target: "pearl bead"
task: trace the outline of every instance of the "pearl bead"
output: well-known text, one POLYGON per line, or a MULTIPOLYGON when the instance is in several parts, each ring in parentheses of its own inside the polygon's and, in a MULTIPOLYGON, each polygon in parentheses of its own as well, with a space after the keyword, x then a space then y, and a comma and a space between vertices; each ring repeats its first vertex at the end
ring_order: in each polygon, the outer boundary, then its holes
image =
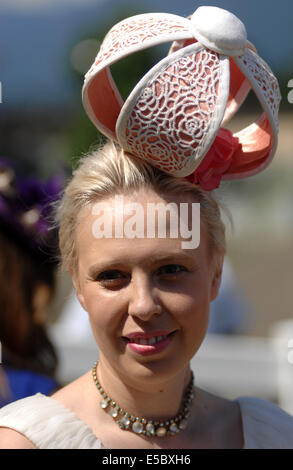
POLYGON ((150 434, 154 434, 155 430, 154 425, 152 423, 148 423, 146 426, 146 431, 150 433, 150 434))
POLYGON ((112 408, 109 410, 109 414, 114 418, 116 418, 118 414, 118 412, 116 408, 112 408))
POLYGON ((125 417, 122 417, 121 421, 124 425, 128 425, 130 424, 130 420, 128 416, 123 416, 125 417))
POLYGON ((101 408, 105 409, 106 407, 107 409, 108 404, 109 403, 105 400, 102 400, 100 403, 101 408))
POLYGON ((169 428, 170 431, 173 432, 178 432, 178 428, 176 424, 174 423, 172 423, 169 428))
POLYGON ((141 433, 143 430, 143 424, 141 422, 137 421, 135 421, 132 426, 132 430, 137 433, 141 433))
POLYGON ((167 431, 166 430, 164 427, 159 427, 156 432, 156 435, 159 437, 163 437, 165 436, 167 431))
POLYGON ((180 430, 182 430, 186 428, 187 426, 187 419, 184 419, 180 421, 179 426, 180 430))

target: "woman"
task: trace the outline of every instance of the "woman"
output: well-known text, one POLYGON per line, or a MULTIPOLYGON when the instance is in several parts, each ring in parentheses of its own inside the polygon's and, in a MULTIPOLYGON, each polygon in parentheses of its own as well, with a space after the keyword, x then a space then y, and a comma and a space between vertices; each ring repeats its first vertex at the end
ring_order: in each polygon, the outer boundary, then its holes
MULTIPOLYGON (((99 360, 90 371, 49 398, 39 394, 4 408, 0 413, 0 441, 2 448, 162 448, 166 449, 199 448, 292 448, 293 418, 275 405, 256 398, 223 399, 207 392, 194 385, 189 362, 199 348, 207 332, 210 303, 216 298, 220 284, 225 247, 225 231, 219 205, 210 189, 218 184, 224 172, 257 172, 272 153, 275 135, 269 109, 258 129, 259 136, 266 132, 270 137, 253 149, 254 162, 242 169, 237 159, 241 153, 244 159, 249 150, 230 133, 222 130, 213 144, 204 136, 199 145, 184 147, 184 139, 194 133, 195 116, 183 133, 179 123, 181 111, 169 115, 164 135, 147 139, 141 134, 148 111, 147 106, 141 107, 141 124, 137 120, 137 92, 134 101, 128 100, 120 112, 116 128, 120 145, 108 142, 103 149, 94 151, 82 160, 65 192, 59 211, 60 229, 59 236, 63 267, 70 272, 80 304, 88 313, 93 333, 99 347, 99 360), (167 146, 173 129, 178 130, 178 146, 174 141, 168 151, 169 160, 162 157, 162 148, 167 146), (192 164, 197 168, 186 178, 177 174, 192 164), (153 207, 157 207, 157 218, 149 219, 153 207), (220 166, 216 157, 220 154, 226 157, 220 166), (123 135, 121 128, 126 123, 127 132, 123 135), (124 137, 133 135, 126 145, 124 137)), ((103 80, 103 94, 113 85, 108 72, 100 77, 94 66, 84 89, 84 102, 91 118, 107 135, 114 134, 113 125, 117 119, 110 114, 121 101, 111 92, 105 101, 99 90, 103 80), (95 94, 90 84, 92 78, 94 83, 95 94)), ((209 116, 210 132, 221 125, 222 117, 209 116)), ((204 70, 208 53, 200 54, 196 44, 196 57, 202 60, 200 71, 204 70)), ((144 21, 159 19, 142 16, 129 22, 140 27, 144 21)), ((176 44, 175 59, 181 57, 180 47, 191 51, 193 47, 176 44)), ((160 106, 150 105, 158 114, 164 103, 160 98, 160 106)), ((148 101, 151 95, 147 88, 141 94, 148 101)), ((153 97, 162 91, 156 82, 153 97)), ((172 98, 184 93, 185 84, 172 98)), ((200 109, 208 108, 204 98, 200 109)), ((182 27, 188 27, 188 20, 184 20, 182 27)), ((147 87, 153 85, 147 76, 147 87)), ((169 74, 171 66, 169 61, 167 67, 169 74)), ((208 59, 209 70, 213 63, 208 59)), ((169 77, 164 68, 163 76, 169 77)))
MULTIPOLYGON (((63 204, 60 243, 65 266, 70 270, 79 300, 88 313, 93 332, 99 346, 100 356, 95 374, 108 397, 131 415, 142 417, 148 420, 164 422, 177 414, 191 378, 189 361, 199 348, 207 329, 210 303, 216 296, 219 288, 225 243, 224 230, 218 206, 211 194, 188 182, 168 175, 108 144, 103 151, 96 152, 84 159, 67 189, 63 204), (92 213, 97 201, 105 203, 106 216, 110 216, 117 194, 123 194, 125 205, 134 201, 144 207, 148 203, 201 202, 201 239, 199 248, 188 250, 181 248, 182 238, 95 238, 92 227, 98 217, 92 213)), ((108 412, 115 413, 115 407, 102 408, 99 403, 103 398, 98 391, 91 370, 83 376, 48 398, 37 395, 18 405, 18 414, 21 425, 14 417, 13 408, 5 407, 0 414, 0 424, 13 429, 1 429, 0 442, 3 447, 31 447, 36 446, 54 448, 64 447, 117 448, 238 448, 254 445, 276 446, 276 436, 286 440, 285 427, 289 433, 287 439, 292 441, 293 419, 276 406, 262 400, 241 398, 235 401, 226 400, 196 388, 185 428, 171 436, 146 435, 119 428, 119 416, 114 418, 108 412), (38 412, 31 421, 29 414, 30 407, 38 412), (278 433, 272 431, 275 425, 278 433)))

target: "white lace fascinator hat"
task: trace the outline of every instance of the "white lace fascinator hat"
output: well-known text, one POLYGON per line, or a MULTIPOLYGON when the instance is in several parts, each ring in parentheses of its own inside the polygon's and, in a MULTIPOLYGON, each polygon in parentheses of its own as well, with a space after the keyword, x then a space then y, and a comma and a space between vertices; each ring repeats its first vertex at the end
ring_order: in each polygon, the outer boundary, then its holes
POLYGON ((82 92, 84 108, 94 125, 106 136, 119 143, 124 150, 147 161, 163 171, 178 177, 187 177, 207 190, 215 189, 222 179, 231 179, 247 177, 263 170, 270 162, 276 150, 277 144, 280 95, 278 83, 268 64, 259 56, 254 46, 248 41, 245 26, 234 14, 217 7, 204 6, 199 8, 188 18, 162 13, 142 14, 128 18, 115 25, 106 36, 94 63, 86 75, 82 92), (168 42, 172 43, 169 54, 150 69, 136 85, 124 103, 111 75, 110 66, 124 57, 146 48, 168 42), (254 90, 263 110, 258 120, 234 135, 224 127, 244 101, 250 89, 254 90))

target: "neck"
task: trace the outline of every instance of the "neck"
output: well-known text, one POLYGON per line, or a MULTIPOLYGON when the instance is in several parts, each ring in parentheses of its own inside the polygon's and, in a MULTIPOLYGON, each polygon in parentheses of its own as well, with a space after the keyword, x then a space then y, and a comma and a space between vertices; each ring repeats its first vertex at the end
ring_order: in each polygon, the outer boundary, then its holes
POLYGON ((167 420, 175 416, 179 411, 181 407, 184 393, 190 381, 191 375, 189 364, 186 367, 176 374, 167 378, 158 379, 159 374, 153 374, 145 367, 145 377, 137 379, 124 378, 121 374, 114 370, 104 357, 100 356, 99 363, 97 367, 97 376, 100 383, 107 395, 120 407, 132 415, 154 420, 167 420))

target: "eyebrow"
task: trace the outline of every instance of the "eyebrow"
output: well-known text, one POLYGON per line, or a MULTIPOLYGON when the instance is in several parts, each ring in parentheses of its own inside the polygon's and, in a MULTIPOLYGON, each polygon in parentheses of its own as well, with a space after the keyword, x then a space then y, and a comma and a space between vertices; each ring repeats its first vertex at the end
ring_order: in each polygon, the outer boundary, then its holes
MULTIPOLYGON (((155 254, 150 256, 146 259, 145 264, 148 265, 165 262, 171 262, 173 263, 181 261, 182 262, 195 263, 194 257, 190 253, 190 255, 184 252, 176 252, 169 254, 155 254)), ((116 269, 120 269, 124 267, 128 264, 127 262, 127 258, 122 257, 114 260, 104 261, 98 262, 89 268, 89 276, 94 277, 100 272, 106 270, 116 269)))

